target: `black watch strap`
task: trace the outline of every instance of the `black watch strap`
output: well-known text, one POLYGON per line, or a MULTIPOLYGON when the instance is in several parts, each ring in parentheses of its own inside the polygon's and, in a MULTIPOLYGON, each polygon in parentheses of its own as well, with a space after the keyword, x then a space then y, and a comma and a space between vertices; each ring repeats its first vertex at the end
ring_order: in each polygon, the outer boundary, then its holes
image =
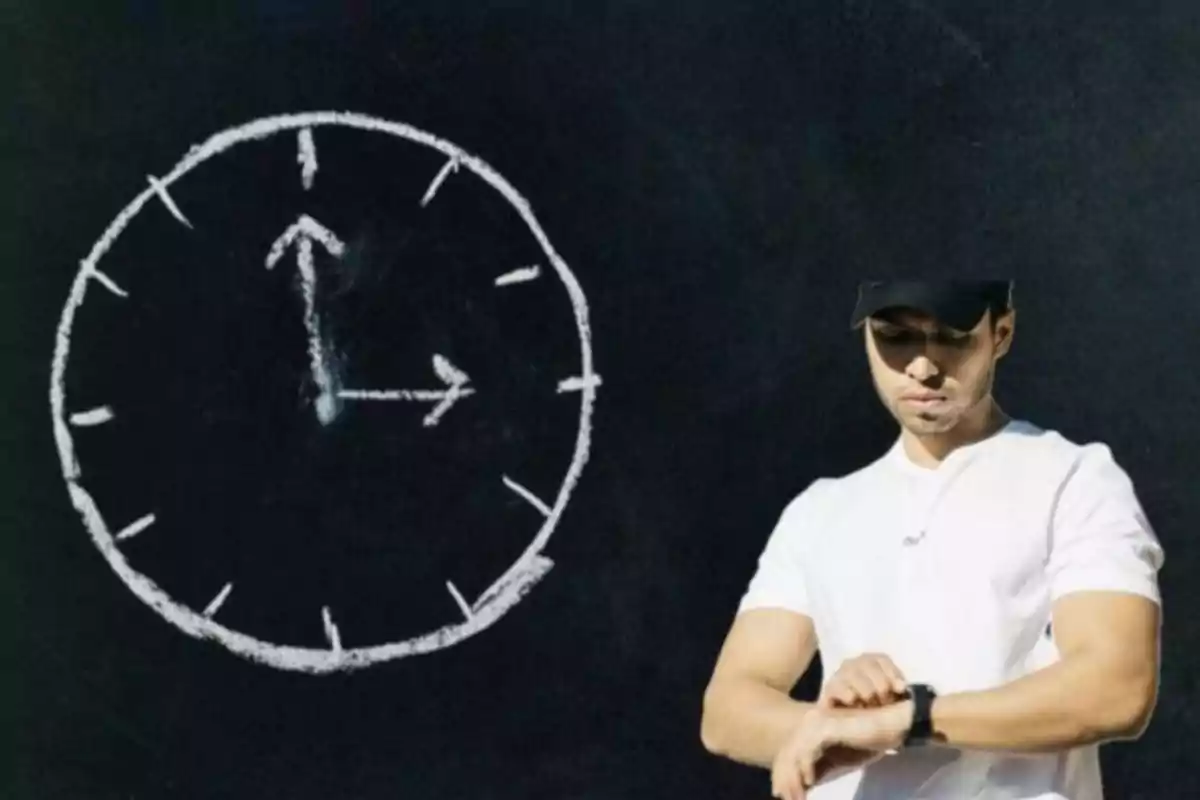
POLYGON ((934 736, 932 721, 932 704, 937 695, 933 688, 925 684, 911 684, 908 688, 908 697, 913 700, 914 707, 912 723, 904 741, 904 747, 910 747, 926 745, 934 736))

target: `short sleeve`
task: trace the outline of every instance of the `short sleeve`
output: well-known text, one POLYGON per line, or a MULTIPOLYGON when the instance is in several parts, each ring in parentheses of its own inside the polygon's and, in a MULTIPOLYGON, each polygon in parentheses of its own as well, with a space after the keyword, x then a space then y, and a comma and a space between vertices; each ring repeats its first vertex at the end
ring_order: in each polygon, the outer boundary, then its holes
POLYGON ((1130 477, 1116 462, 1109 447, 1098 442, 1083 446, 1081 456, 1060 492, 1054 513, 1048 571, 1052 601, 1075 591, 1115 591, 1133 593, 1161 604, 1158 575, 1164 560, 1164 552, 1140 504, 1130 477))
POLYGON ((802 549, 804 533, 814 527, 812 496, 817 488, 818 481, 811 485, 785 508, 759 556, 757 567, 738 606, 738 612, 761 608, 777 608, 811 616, 810 604, 802 564, 802 549))

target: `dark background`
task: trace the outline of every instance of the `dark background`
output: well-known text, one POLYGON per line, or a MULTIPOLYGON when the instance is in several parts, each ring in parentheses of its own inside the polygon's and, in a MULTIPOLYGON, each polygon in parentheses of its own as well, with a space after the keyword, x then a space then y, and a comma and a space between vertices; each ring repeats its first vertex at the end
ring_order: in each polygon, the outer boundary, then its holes
MULTIPOLYGON (((1081 441, 1105 440, 1131 475, 1166 548, 1164 670, 1155 723, 1139 742, 1103 749, 1110 797, 1167 798, 1188 793, 1199 728, 1200 627, 1187 610, 1197 599, 1195 474, 1200 223, 1200 10, 1192 3, 1003 2, 501 3, 246 2, 242 3, 3 2, 0 267, 4 360, 0 687, 0 796, 16 798, 606 798, 768 796, 767 773, 708 757, 698 740, 701 693, 738 598, 782 506, 816 476, 846 473, 879 454, 896 433, 871 391, 860 340, 846 330, 856 281, 869 274, 1007 275, 1017 279, 1018 339, 1001 370, 997 394, 1008 411, 1081 441), (129 593, 94 548, 64 490, 46 404, 55 327, 78 264, 119 210, 193 146, 217 131, 274 113, 353 110, 426 129, 482 157, 521 191, 588 296, 601 376, 591 459, 547 551, 556 568, 498 624, 450 649, 322 678, 261 667, 178 631, 129 593)), ((156 275, 166 294, 143 293, 144 335, 100 322, 89 345, 108 384, 171 364, 177 388, 206 340, 175 310, 188 292, 232 342, 258 342, 242 369, 273 364, 263 345, 294 322, 295 296, 281 283, 279 314, 221 312, 223 281, 254 247, 195 242, 127 255, 126 268, 156 275)), ((396 228, 380 216, 357 228, 360 304, 406 287, 399 323, 444 301, 445 275, 416 279, 397 254, 396 228)), ((203 438, 164 426, 108 448, 157 488, 190 485, 216 462, 173 457, 173 436, 203 438)), ((535 471, 569 452, 573 426, 554 427, 554 410, 513 407, 511 442, 535 471)), ((510 341, 535 346, 521 307, 502 314, 455 308, 485 354, 510 341)), ((208 206, 236 224, 247 193, 273 197, 278 186, 250 168, 208 206)), ((211 391, 217 420, 262 409, 263 437, 288 429, 277 404, 211 391)), ((377 458, 403 458, 418 439, 382 416, 363 433, 377 458)), ((435 470, 387 473, 417 499, 453 505, 447 482, 435 470)), ((457 322, 429 322, 404 374, 428 376, 431 343, 452 348, 457 322)), ((341 175, 345 191, 388 192, 393 174, 364 163, 341 175)), ((379 473, 348 460, 338 492, 387 494, 379 473)), ((237 527, 243 496, 183 500, 237 527)), ((441 424, 468 423, 470 398, 441 424)), ((234 461, 255 476, 243 439, 234 461)), ((526 528, 497 527, 519 547, 526 528)))

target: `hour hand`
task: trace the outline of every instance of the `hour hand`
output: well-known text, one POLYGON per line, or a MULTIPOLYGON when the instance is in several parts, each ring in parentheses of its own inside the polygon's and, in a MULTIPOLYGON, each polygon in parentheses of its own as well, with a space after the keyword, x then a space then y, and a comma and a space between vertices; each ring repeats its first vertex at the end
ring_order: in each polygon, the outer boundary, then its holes
POLYGON ((427 427, 436 426, 440 420, 459 399, 474 394, 475 389, 467 386, 470 376, 456 367, 443 356, 436 353, 433 357, 433 370, 446 386, 444 389, 428 390, 395 389, 379 390, 367 390, 347 389, 339 390, 337 394, 339 398, 350 400, 435 402, 435 407, 424 417, 423 424, 427 427))

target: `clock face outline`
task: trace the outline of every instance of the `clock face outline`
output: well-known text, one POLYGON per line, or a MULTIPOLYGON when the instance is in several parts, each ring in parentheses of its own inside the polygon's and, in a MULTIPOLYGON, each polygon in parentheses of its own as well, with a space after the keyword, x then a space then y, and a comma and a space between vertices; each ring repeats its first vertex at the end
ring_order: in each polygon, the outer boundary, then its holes
MULTIPOLYGON (((267 666, 316 674, 349 670, 449 647, 491 626, 517 603, 554 565, 543 553, 589 457, 593 407, 600 378, 594 370, 587 300, 573 273, 552 246, 524 197, 501 175, 481 159, 436 136, 405 124, 351 112, 320 111, 264 117, 217 133, 191 150, 162 178, 149 177, 149 185, 119 213, 83 260, 72 284, 57 329, 51 373, 50 400, 55 440, 68 493, 96 547, 129 590, 166 620, 192 637, 215 641, 237 655, 267 666), (221 624, 216 618, 232 587, 226 583, 202 611, 179 601, 129 562, 120 544, 156 523, 153 513, 128 522, 114 532, 100 511, 101 502, 86 487, 86 474, 76 454, 75 432, 106 423, 115 415, 112 407, 72 408, 65 389, 73 326, 90 288, 125 298, 129 293, 100 268, 103 260, 128 225, 149 204, 160 202, 184 227, 193 225, 171 198, 171 186, 210 159, 238 145, 288 133, 297 134, 302 179, 307 190, 318 170, 312 135, 323 128, 346 129, 392 136, 439 152, 446 160, 420 199, 422 206, 433 200, 442 183, 463 169, 492 187, 520 217, 569 297, 579 345, 579 373, 559 381, 557 392, 580 394, 578 425, 572 458, 552 504, 545 502, 505 474, 503 484, 538 510, 544 519, 532 541, 507 569, 471 602, 448 581, 445 586, 462 612, 462 620, 402 641, 343 649, 334 613, 326 605, 315 622, 323 626, 328 647, 311 647, 273 643, 221 624)), ((457 402, 474 391, 465 375, 441 355, 434 355, 434 369, 445 385, 433 391, 377 391, 329 387, 315 334, 310 338, 313 379, 322 391, 315 408, 324 423, 342 401, 397 400, 430 402, 424 425, 434 425, 457 402)), ((267 256, 268 269, 285 262, 298 264, 302 284, 309 290, 313 250, 323 248, 336 255, 343 244, 317 221, 299 212, 296 223, 281 235, 267 256)), ((521 267, 496 278, 497 287, 532 280, 539 276, 539 267, 521 267)), ((308 312, 312 310, 312 292, 305 291, 308 312)))

